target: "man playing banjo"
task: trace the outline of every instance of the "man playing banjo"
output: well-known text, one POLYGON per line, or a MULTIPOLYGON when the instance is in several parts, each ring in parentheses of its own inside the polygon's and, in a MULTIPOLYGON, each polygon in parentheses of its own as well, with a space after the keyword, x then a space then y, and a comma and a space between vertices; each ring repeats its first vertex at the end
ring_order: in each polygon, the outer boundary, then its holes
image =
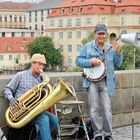
POLYGON ((96 140, 102 140, 102 136, 104 135, 104 140, 113 140, 112 135, 112 121, 111 102, 110 97, 115 95, 115 80, 114 69, 116 66, 119 67, 121 66, 123 59, 123 57, 120 46, 116 43, 112 45, 106 43, 107 37, 107 29, 105 25, 103 24, 98 24, 97 26, 96 24, 94 31, 94 35, 95 39, 85 44, 81 50, 81 51, 78 57, 77 55, 76 61, 76 65, 84 68, 83 87, 87 89, 88 94, 88 98, 90 110, 90 116, 92 121, 95 139, 96 140), (103 115, 103 124, 102 126, 98 111, 99 109, 99 100, 100 102, 102 107, 103 115))

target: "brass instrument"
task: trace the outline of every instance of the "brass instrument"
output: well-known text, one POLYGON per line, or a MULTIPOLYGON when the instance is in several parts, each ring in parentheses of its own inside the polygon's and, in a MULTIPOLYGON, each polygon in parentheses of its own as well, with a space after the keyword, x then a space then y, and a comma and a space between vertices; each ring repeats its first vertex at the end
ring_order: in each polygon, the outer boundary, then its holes
MULTIPOLYGON (((46 82, 43 82, 35 86, 24 94, 12 105, 6 110, 6 115, 5 113, 6 119, 6 120, 9 126, 15 128, 20 128, 26 125, 38 115, 50 108, 53 105, 63 98, 69 96, 76 96, 74 92, 70 89, 72 89, 70 84, 68 83, 64 83, 64 82, 61 78, 59 79, 58 80, 57 84, 54 89, 49 83, 49 77, 45 74, 46 82)), ((44 73, 45 72, 41 71, 42 72, 44 73)))

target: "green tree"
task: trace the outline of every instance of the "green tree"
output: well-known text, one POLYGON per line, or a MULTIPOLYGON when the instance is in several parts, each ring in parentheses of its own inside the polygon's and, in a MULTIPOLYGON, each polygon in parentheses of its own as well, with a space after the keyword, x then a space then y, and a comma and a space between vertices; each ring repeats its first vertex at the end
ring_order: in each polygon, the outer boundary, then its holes
MULTIPOLYGON (((134 46, 128 45, 123 45, 122 48, 123 56, 124 60, 123 58, 123 64, 121 68, 122 69, 129 70, 130 69, 134 69, 134 46)), ((136 47, 135 50, 135 69, 139 69, 140 67, 140 54, 139 56, 140 52, 140 48, 136 47)))
POLYGON ((90 32, 90 33, 87 38, 84 38, 81 42, 83 45, 88 42, 94 39, 94 35, 93 32, 90 32))
POLYGON ((30 44, 29 43, 27 47, 29 55, 31 56, 36 53, 40 53, 45 55, 43 56, 45 56, 47 61, 47 65, 46 65, 47 67, 50 66, 54 69, 57 66, 62 66, 63 64, 63 56, 61 54, 60 49, 55 49, 54 47, 54 43, 52 39, 48 37, 39 37, 37 38, 32 42, 30 44))

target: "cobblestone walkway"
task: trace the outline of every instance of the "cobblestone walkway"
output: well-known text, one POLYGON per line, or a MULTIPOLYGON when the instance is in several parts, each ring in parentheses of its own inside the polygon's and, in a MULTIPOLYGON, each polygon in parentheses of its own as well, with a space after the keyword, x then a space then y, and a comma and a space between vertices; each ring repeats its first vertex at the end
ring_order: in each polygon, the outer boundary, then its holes
MULTIPOLYGON (((125 126, 127 127, 122 127, 113 129, 113 136, 114 140, 133 140, 132 137, 132 126, 125 126)), ((140 124, 136 125, 134 127, 134 140, 140 140, 140 124)))

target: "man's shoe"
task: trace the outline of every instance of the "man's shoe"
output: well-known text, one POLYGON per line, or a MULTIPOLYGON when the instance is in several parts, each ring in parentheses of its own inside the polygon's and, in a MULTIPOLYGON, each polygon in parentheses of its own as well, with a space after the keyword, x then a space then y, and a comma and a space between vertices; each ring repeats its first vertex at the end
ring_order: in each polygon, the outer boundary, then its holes
POLYGON ((96 139, 94 140, 102 140, 102 136, 98 136, 94 138, 96 139))
POLYGON ((106 135, 105 140, 113 140, 112 136, 107 136, 106 135))

